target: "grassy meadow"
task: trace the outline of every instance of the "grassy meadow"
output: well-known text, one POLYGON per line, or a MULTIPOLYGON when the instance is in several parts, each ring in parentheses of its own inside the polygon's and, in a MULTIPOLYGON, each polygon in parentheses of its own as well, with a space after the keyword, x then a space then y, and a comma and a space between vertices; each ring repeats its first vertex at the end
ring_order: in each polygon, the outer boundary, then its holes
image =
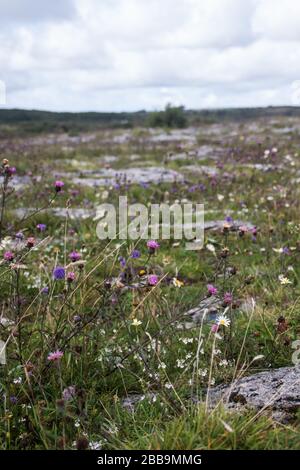
POLYGON ((125 129, 95 127, 79 133, 63 132, 12 135, 8 128, 1 128, 0 257, 0 336, 2 347, 0 370, 0 449, 300 449, 300 415, 296 413, 289 423, 276 422, 270 410, 231 410, 222 402, 212 408, 208 399, 210 389, 219 384, 229 384, 236 378, 279 367, 292 366, 293 342, 300 338, 300 134, 300 117, 273 116, 239 121, 227 120, 175 129, 140 127, 125 129), (185 240, 156 240, 159 246, 147 244, 147 240, 100 240, 97 235, 97 207, 105 202, 118 206, 119 196, 127 196, 129 203, 203 203, 205 208, 205 240, 202 250, 185 250, 185 240), (219 316, 195 323, 186 313, 212 296, 219 305, 219 316))

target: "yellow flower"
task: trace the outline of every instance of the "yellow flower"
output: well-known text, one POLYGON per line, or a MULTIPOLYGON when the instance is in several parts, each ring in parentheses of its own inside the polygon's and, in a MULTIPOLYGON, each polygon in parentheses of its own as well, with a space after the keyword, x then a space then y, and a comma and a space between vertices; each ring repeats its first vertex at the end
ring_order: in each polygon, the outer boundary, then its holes
POLYGON ((142 322, 136 318, 134 318, 131 324, 133 325, 131 326, 136 326, 136 327, 142 324, 142 322))
POLYGON ((185 282, 178 280, 175 276, 172 280, 174 286, 177 287, 181 287, 185 284, 183 283, 185 282))
POLYGON ((139 272, 139 275, 142 276, 146 274, 146 271, 143 269, 142 268, 139 272))

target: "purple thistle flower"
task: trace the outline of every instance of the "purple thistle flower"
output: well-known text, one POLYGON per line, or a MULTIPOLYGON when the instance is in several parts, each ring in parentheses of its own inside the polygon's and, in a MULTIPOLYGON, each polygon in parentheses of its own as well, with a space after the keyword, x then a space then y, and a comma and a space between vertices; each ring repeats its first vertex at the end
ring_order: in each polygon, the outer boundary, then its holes
POLYGON ((45 231, 46 229, 46 224, 40 223, 38 224, 37 224, 36 228, 41 232, 45 231))
POLYGON ((64 182, 57 180, 55 183, 55 188, 56 192, 60 192, 62 189, 64 185, 64 182))
POLYGON ((29 237, 27 240, 27 246, 28 248, 32 248, 35 244, 35 240, 34 237, 29 237))
POLYGON ((223 299, 225 304, 230 305, 232 303, 233 299, 233 297, 231 293, 230 292, 226 292, 224 295, 224 299, 223 299))
POLYGON ((53 352, 50 352, 47 357, 48 361, 56 362, 60 360, 62 358, 63 354, 63 352, 58 350, 57 350, 53 352))
POLYGON ((158 249, 160 246, 157 241, 153 240, 149 240, 147 243, 148 250, 150 255, 154 254, 156 249, 158 249))
POLYGON ((74 251, 70 253, 69 256, 69 257, 73 263, 74 262, 79 261, 81 258, 81 254, 78 252, 74 251))
POLYGON ((4 257, 5 261, 9 261, 9 262, 13 260, 14 258, 14 253, 10 252, 12 251, 8 251, 4 253, 4 257))
POLYGON ((24 238, 24 234, 21 232, 17 232, 15 236, 15 238, 19 240, 23 240, 24 238))
POLYGON ((70 283, 74 281, 76 277, 75 273, 73 272, 69 272, 67 275, 67 281, 70 283))
POLYGON ((153 240, 149 240, 148 242, 147 240, 147 247, 150 248, 154 249, 158 249, 160 246, 157 241, 153 240))
POLYGON ((10 177, 14 175, 16 172, 16 168, 14 167, 9 167, 9 166, 5 168, 5 170, 6 174, 10 177))
POLYGON ((207 285, 208 293, 211 296, 216 295, 218 291, 216 287, 215 287, 211 284, 209 284, 207 285))
POLYGON ((131 254, 130 257, 134 259, 139 258, 141 255, 140 251, 136 249, 134 249, 131 254))
POLYGON ((62 393, 63 398, 65 401, 69 401, 74 398, 76 393, 75 388, 74 386, 70 386, 66 388, 65 388, 62 393))
POLYGON ((239 234, 240 236, 244 236, 248 231, 248 227, 244 225, 242 226, 240 226, 239 229, 239 234))
POLYGON ((56 266, 53 271, 53 278, 56 280, 61 280, 65 279, 65 271, 64 267, 58 266, 56 266))
POLYGON ((121 256, 120 258, 119 256, 119 261, 121 266, 124 267, 126 266, 126 259, 125 258, 121 256))
POLYGON ((155 286, 158 282, 158 276, 156 275, 149 275, 148 278, 148 284, 151 286, 155 286))

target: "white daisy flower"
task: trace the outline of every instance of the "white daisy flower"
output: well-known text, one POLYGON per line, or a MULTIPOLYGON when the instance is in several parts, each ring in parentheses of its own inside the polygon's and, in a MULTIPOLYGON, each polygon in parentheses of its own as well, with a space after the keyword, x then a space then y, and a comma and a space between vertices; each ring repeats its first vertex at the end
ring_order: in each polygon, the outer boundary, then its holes
POLYGON ((292 284, 292 283, 288 278, 284 277, 285 276, 281 274, 281 275, 278 276, 278 278, 280 282, 281 285, 285 285, 292 284))
POLYGON ((220 325, 223 326, 228 327, 230 324, 230 319, 225 315, 224 314, 220 314, 216 319, 216 323, 219 327, 220 325))

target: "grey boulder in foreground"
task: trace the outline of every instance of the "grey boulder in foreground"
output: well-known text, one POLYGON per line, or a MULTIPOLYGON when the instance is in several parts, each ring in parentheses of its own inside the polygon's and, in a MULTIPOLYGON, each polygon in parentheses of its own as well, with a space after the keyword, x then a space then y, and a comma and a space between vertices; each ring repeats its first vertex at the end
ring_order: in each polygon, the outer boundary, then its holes
POLYGON ((293 414, 300 408, 300 366, 286 367, 262 372, 236 380, 231 385, 222 385, 212 388, 208 391, 209 395, 209 403, 214 406, 220 401, 224 403, 228 408, 238 408, 242 407, 253 408, 259 410, 271 410, 275 411, 275 418, 277 413, 281 412, 286 416, 293 414))
MULTIPOLYGON (((266 413, 270 412, 273 419, 282 423, 287 422, 293 417, 300 407, 300 366, 287 367, 265 371, 239 379, 228 385, 221 385, 214 387, 207 391, 208 397, 209 409, 215 408, 220 402, 229 410, 242 412, 248 409, 253 409, 260 413, 266 413)), ((129 395, 123 402, 123 406, 130 411, 134 410, 135 406, 146 398, 154 402, 155 394, 149 393, 146 395, 129 395)), ((194 396, 191 400, 195 403, 203 403, 206 398, 206 392, 200 400, 194 396)))

